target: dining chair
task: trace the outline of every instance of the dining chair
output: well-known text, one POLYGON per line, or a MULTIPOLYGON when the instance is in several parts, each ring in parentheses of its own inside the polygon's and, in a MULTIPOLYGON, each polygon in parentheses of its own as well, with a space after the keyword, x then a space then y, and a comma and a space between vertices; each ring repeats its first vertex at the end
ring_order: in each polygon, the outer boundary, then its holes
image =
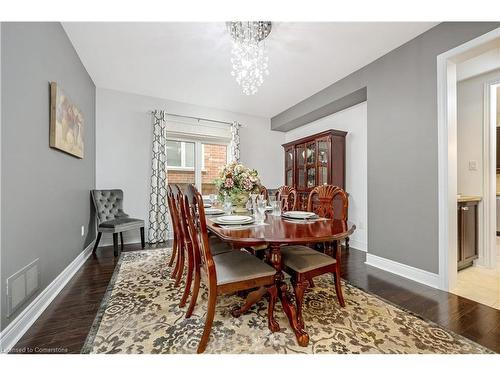
POLYGON ((335 218, 335 212, 334 210, 336 197, 340 196, 342 203, 341 216, 336 218, 347 220, 348 206, 348 198, 346 192, 340 187, 332 185, 321 185, 316 187, 309 193, 307 207, 307 211, 316 213, 319 217, 332 219, 335 218))
MULTIPOLYGON (((307 205, 307 211, 316 213, 319 217, 331 219, 336 219, 347 220, 348 214, 348 194, 340 187, 332 185, 321 185, 316 187, 309 193, 307 205)), ((336 247, 336 243, 334 240, 331 247, 330 243, 318 244, 316 245, 322 247, 322 250, 329 253, 331 249, 336 247)), ((348 243, 348 239, 346 239, 346 244, 348 243)))
MULTIPOLYGON (((309 247, 301 245, 294 245, 284 246, 280 249, 281 251, 283 265, 285 272, 291 276, 291 282, 294 290, 297 312, 298 316, 302 316, 302 311, 305 290, 310 286, 310 280, 317 276, 327 273, 333 274, 334 283, 338 301, 341 307, 345 307, 345 303, 342 292, 341 283, 340 253, 341 249, 340 245, 337 241, 335 251, 335 258, 314 250, 309 247)), ((299 322, 300 328, 304 328, 303 322, 299 322)))
POLYGON ((184 241, 182 230, 180 226, 180 220, 179 203, 178 198, 180 194, 180 189, 178 185, 169 184, 167 187, 167 199, 173 232, 173 238, 172 254, 168 264, 170 268, 175 260, 174 268, 170 277, 176 280, 174 285, 178 287, 181 281, 182 275, 183 273, 185 260, 184 241))
MULTIPOLYGON (((338 241, 333 241, 334 258, 328 255, 317 251, 308 246, 300 245, 288 245, 281 248, 282 259, 285 270, 291 277, 292 285, 295 293, 297 309, 301 312, 304 294, 307 287, 314 285, 312 281, 314 277, 327 273, 333 274, 337 297, 340 305, 344 308, 345 302, 342 293, 340 280, 341 262, 341 248, 338 241)), ((331 219, 334 218, 334 208, 333 203, 336 197, 340 196, 342 203, 342 219, 346 221, 348 206, 348 197, 344 190, 336 186, 330 185, 316 186, 310 193, 308 200, 308 211, 315 212, 318 216, 331 219)), ((330 244, 325 244, 325 248, 330 244)))
POLYGON ((269 196, 267 188, 265 186, 261 185, 259 189, 259 194, 264 196, 264 199, 268 200, 269 196))
MULTIPOLYGON (((167 197, 169 204, 174 231, 174 240, 171 259, 170 258, 169 267, 174 257, 174 251, 177 253, 176 258, 176 263, 171 277, 176 280, 174 286, 179 287, 184 272, 186 260, 187 260, 187 268, 183 295, 180 300, 179 307, 184 307, 186 303, 190 293, 194 269, 194 258, 191 240, 188 231, 186 214, 182 203, 184 195, 180 187, 176 184, 172 185, 169 184, 167 190, 167 197)), ((216 254, 232 251, 232 247, 216 238, 210 238, 210 242, 216 254)))
MULTIPOLYGON (((188 208, 185 204, 185 195, 179 190, 178 200, 179 202, 179 215, 182 237, 184 241, 184 247, 187 258, 187 269, 184 292, 180 302, 179 307, 184 307, 191 291, 191 287, 195 270, 195 257, 193 241, 189 229, 189 225, 188 208)), ((233 250, 232 246, 222 241, 218 237, 212 236, 208 240, 214 256, 225 253, 232 252, 233 250)), ((191 310, 188 317, 192 314, 191 310)))
POLYGON ((144 232, 144 220, 129 217, 123 210, 123 191, 119 189, 112 189, 108 190, 91 190, 91 193, 96 214, 98 227, 97 226, 98 235, 93 250, 94 255, 96 252, 103 232, 104 233, 112 233, 113 237, 114 257, 118 256, 119 252, 118 245, 118 235, 120 235, 121 245, 121 250, 123 250, 123 232, 135 229, 139 229, 141 238, 141 246, 144 250, 145 245, 144 232))
POLYGON ((255 288, 259 288, 249 293, 245 305, 233 311, 233 315, 237 316, 247 311, 255 301, 257 296, 261 297, 260 288, 264 288, 269 297, 268 310, 268 327, 273 332, 279 331, 279 326, 274 317, 274 307, 277 297, 277 288, 275 282, 275 269, 247 252, 238 250, 214 255, 209 241, 202 196, 193 185, 189 185, 185 194, 184 201, 186 217, 195 257, 195 278, 192 297, 188 311, 190 317, 194 308, 199 290, 202 271, 205 277, 208 290, 208 305, 203 333, 197 350, 200 354, 206 349, 215 313, 217 296, 221 294, 230 294, 255 288))
POLYGON ((287 211, 296 210, 297 208, 298 195, 296 189, 290 186, 285 185, 280 187, 277 192, 276 195, 277 200, 280 202, 282 212, 287 211))
MULTIPOLYGON (((348 216, 348 211, 349 195, 340 187, 332 185, 322 185, 314 188, 309 194, 307 206, 307 211, 314 212, 320 217, 340 219, 343 220, 347 220, 348 216), (336 198, 340 197, 340 201, 341 202, 336 198)), ((349 250, 349 236, 345 240, 345 249, 349 250)), ((329 250, 328 245, 326 245, 324 250, 329 250)), ((335 243, 333 247, 335 249, 335 243)))

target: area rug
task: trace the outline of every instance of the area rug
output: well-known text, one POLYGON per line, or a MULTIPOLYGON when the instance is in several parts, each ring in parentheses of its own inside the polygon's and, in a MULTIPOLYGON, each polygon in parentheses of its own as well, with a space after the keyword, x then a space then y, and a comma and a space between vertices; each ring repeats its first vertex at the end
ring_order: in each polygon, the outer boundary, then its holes
MULTIPOLYGON (((394 306, 345 282, 343 286, 346 308, 341 308, 338 303, 331 274, 315 278, 315 285, 305 294, 304 309, 304 321, 310 340, 308 347, 299 347, 278 301, 275 314, 281 328, 280 332, 272 333, 267 328, 267 300, 262 300, 243 316, 235 318, 230 314, 231 308, 244 302, 238 295, 219 296, 210 339, 205 353, 257 353, 261 354, 316 353, 444 353, 491 353, 487 349, 467 339, 394 306)), ((176 288, 169 276, 171 270, 166 265, 170 255, 170 249, 153 249, 122 254, 101 306, 81 353, 195 353, 203 330, 208 294, 206 287, 202 289, 192 318, 185 319, 186 308, 177 307, 184 287, 176 288)))

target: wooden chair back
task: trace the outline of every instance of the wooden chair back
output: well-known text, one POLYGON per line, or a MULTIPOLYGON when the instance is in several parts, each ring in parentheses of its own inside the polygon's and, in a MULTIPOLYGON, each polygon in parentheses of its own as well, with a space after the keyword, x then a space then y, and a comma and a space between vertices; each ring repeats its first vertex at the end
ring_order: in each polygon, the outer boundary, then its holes
POLYGON ((331 219, 335 218, 339 218, 343 220, 347 220, 348 206, 348 198, 346 192, 340 187, 332 185, 323 185, 317 186, 310 192, 308 199, 307 210, 311 212, 315 212, 318 216, 331 219), (337 197, 340 197, 341 203, 341 209, 340 216, 335 214, 335 208, 336 206, 335 201, 337 197))
POLYGON ((193 252, 195 256, 195 267, 202 267, 207 275, 208 289, 217 287, 215 266, 211 252, 204 208, 203 198, 194 185, 188 185, 185 194, 184 202, 189 232, 191 239, 193 252))
POLYGON ((190 235, 189 228, 189 218, 187 210, 188 209, 185 204, 185 196, 179 187, 178 192, 177 200, 179 209, 179 220, 183 244, 189 258, 194 255, 193 251, 192 239, 190 235))
POLYGON ((267 188, 265 186, 261 185, 259 190, 259 194, 264 196, 264 199, 268 200, 269 196, 267 188))
POLYGON ((279 188, 276 194, 276 198, 280 203, 282 212, 296 210, 298 201, 298 195, 296 189, 290 186, 285 185, 279 188))
POLYGON ((178 245, 181 241, 180 234, 181 236, 180 230, 181 232, 179 217, 179 208, 178 201, 179 189, 177 185, 173 185, 169 184, 167 187, 167 201, 171 219, 173 233, 174 235, 174 240, 178 245))

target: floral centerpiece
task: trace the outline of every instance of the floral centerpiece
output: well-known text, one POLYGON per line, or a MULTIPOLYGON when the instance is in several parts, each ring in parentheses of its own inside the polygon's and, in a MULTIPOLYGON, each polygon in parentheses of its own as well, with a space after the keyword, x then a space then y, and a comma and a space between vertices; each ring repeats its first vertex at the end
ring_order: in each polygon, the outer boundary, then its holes
POLYGON ((245 206, 251 193, 258 193, 261 185, 258 173, 255 169, 251 169, 241 164, 233 162, 224 167, 219 173, 218 179, 216 178, 215 182, 221 201, 227 195, 232 202, 234 206, 236 206, 235 212, 246 212, 245 206))

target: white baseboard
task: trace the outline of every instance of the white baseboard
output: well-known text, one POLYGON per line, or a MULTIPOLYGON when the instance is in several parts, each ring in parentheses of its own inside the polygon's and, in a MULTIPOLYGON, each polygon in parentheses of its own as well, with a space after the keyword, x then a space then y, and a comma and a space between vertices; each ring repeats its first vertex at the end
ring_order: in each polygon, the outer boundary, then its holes
POLYGON ((6 353, 13 347, 32 325, 49 305, 84 263, 91 254, 94 242, 93 240, 52 282, 0 333, 0 352, 6 353))
POLYGON ((368 253, 366 254, 366 264, 395 274, 409 279, 429 286, 435 288, 439 289, 440 281, 438 274, 433 273, 410 266, 384 258, 368 253))
POLYGON ((349 240, 349 246, 358 250, 360 250, 366 252, 367 252, 367 244, 356 240, 350 239, 349 240))

